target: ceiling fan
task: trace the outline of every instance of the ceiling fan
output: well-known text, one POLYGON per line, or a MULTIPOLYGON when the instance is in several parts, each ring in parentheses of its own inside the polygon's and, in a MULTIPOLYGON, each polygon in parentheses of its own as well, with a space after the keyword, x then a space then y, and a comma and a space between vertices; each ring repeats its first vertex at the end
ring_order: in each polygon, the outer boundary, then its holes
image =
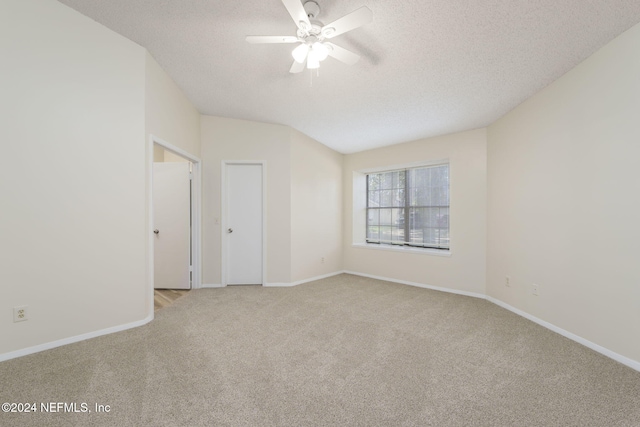
POLYGON ((320 11, 319 5, 314 1, 308 1, 302 4, 300 0, 282 0, 285 7, 293 19, 298 29, 296 36, 246 36, 247 42, 254 44, 287 43, 301 43, 292 52, 294 62, 290 69, 290 73, 298 73, 304 70, 305 66, 309 69, 318 69, 321 62, 329 56, 349 65, 353 65, 359 60, 360 56, 348 50, 327 41, 327 40, 371 22, 374 16, 370 9, 364 6, 327 25, 322 24, 317 18, 320 11))

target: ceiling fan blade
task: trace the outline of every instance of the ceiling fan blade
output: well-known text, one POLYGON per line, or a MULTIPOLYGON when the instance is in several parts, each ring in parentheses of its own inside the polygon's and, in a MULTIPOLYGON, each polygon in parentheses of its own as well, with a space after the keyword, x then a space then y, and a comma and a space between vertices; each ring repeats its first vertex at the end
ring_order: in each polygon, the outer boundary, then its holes
POLYGON ((360 58, 360 56, 348 50, 338 46, 332 43, 326 42, 323 44, 329 48, 328 55, 348 65, 354 65, 360 58))
POLYGON ((322 34, 327 38, 332 38, 339 35, 369 23, 373 20, 373 13, 368 7, 364 6, 349 14, 348 14, 329 24, 325 25, 322 29, 322 34))
POLYGON ((306 61, 301 63, 294 61, 290 69, 290 73, 299 73, 303 71, 305 67, 306 61))
POLYGON ((282 2, 296 24, 296 26, 304 31, 308 31, 311 27, 309 19, 301 1, 302 0, 282 0, 282 2))
POLYGON ((297 37, 293 36, 247 36, 246 41, 252 44, 277 43, 295 43, 299 41, 297 37))

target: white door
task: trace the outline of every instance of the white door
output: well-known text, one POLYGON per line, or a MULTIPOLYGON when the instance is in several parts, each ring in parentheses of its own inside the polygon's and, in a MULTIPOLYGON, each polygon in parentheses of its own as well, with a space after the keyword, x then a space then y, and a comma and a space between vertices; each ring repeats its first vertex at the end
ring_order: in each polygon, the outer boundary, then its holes
POLYGON ((186 162, 178 163, 153 163, 153 194, 154 242, 154 289, 190 289, 190 283, 190 163, 186 162))
POLYGON ((227 230, 223 231, 227 233, 227 285, 262 284, 263 256, 263 207, 262 184, 262 164, 231 164, 226 166, 227 222, 227 230))

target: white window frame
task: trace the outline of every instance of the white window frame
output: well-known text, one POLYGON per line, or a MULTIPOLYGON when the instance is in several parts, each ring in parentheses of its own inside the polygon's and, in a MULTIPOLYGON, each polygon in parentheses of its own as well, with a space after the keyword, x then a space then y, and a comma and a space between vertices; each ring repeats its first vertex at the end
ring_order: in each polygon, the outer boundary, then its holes
MULTIPOLYGON (((353 172, 353 177, 352 200, 353 204, 352 219, 352 247, 365 249, 411 253, 449 257, 452 253, 451 247, 454 240, 453 225, 451 217, 449 223, 450 249, 438 249, 371 243, 366 243, 367 187, 367 175, 395 170, 416 168, 433 166, 445 164, 449 165, 449 175, 452 176, 452 166, 449 158, 426 161, 398 164, 358 170, 353 172)), ((450 194, 453 194, 452 189, 452 184, 450 178, 450 194)), ((450 200, 450 210, 452 204, 450 200)))

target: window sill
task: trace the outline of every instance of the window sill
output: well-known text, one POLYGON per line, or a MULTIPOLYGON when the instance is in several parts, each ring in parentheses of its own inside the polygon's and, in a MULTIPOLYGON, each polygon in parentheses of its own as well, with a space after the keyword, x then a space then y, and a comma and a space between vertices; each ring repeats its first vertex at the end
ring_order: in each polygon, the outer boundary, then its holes
POLYGON ((435 256, 450 257, 451 255, 451 250, 441 250, 425 248, 415 248, 396 246, 379 244, 357 243, 353 243, 351 247, 357 248, 397 252, 412 253, 435 256))

